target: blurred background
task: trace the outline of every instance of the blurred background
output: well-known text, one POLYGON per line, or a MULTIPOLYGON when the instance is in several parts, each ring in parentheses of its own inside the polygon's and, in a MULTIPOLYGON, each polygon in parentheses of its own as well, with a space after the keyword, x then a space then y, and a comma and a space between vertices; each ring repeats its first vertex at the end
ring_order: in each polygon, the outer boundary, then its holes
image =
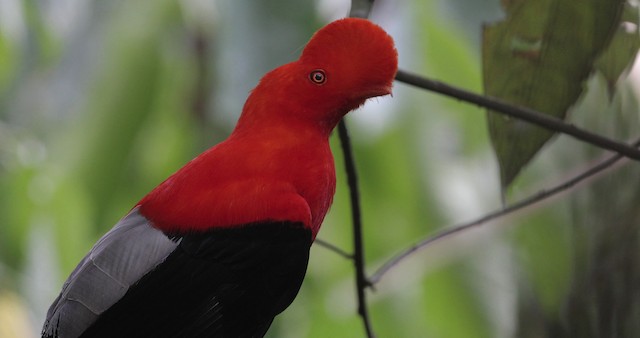
MULTIPOLYGON (((344 0, 277 0, 258 2, 222 0, 91 1, 84 0, 0 0, 0 338, 37 337, 47 310, 70 272, 96 241, 147 192, 196 155, 229 135, 249 91, 266 71, 296 59, 307 40, 321 25, 347 15, 350 3, 344 0)), ((640 253, 637 234, 640 173, 638 165, 624 162, 591 181, 542 204, 435 244, 399 264, 377 284, 369 299, 373 323, 379 337, 515 337, 570 336, 572 323, 581 322, 587 332, 612 332, 624 337, 640 331, 640 253)), ((445 227, 473 219, 513 201, 560 182, 602 159, 603 152, 560 135, 547 145, 503 196, 482 109, 396 83, 393 97, 374 99, 348 117, 361 184, 368 272, 372 272, 390 256, 445 227)), ((378 0, 370 18, 394 36, 400 54, 400 67, 476 92, 482 92, 481 24, 501 19, 500 0, 378 0)), ((364 337, 357 311, 352 261, 314 244, 307 278, 294 304, 275 320, 268 337, 364 337)), ((611 94, 605 81, 595 73, 585 86, 588 90, 569 115, 572 122, 625 141, 638 133, 638 72, 636 68, 611 94)), ((339 176, 336 201, 318 237, 351 252, 352 240, 348 198, 338 141, 335 135, 332 141, 339 176)))

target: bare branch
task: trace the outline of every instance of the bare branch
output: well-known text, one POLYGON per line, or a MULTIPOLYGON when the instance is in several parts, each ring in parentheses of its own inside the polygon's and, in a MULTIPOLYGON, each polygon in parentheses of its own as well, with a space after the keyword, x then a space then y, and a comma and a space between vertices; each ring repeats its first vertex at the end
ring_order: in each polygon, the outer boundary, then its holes
POLYGON ((201 27, 196 27, 191 33, 192 52, 195 56, 197 69, 194 88, 191 97, 191 113, 200 126, 205 125, 208 104, 212 92, 209 86, 211 82, 208 75, 210 63, 209 61, 210 51, 210 46, 206 35, 201 27))
POLYGON ((329 242, 318 238, 314 239, 314 244, 317 244, 341 256, 346 259, 350 260, 354 260, 354 255, 349 253, 348 252, 329 242))
POLYGON ((339 137, 341 141, 345 166, 350 192, 350 198, 352 207, 352 211, 354 250, 354 261, 356 272, 356 281, 358 308, 358 313, 362 318, 368 338, 375 337, 368 311, 366 300, 366 290, 369 285, 365 271, 364 249, 361 216, 360 202, 358 190, 357 176, 349 137, 345 122, 342 120, 338 126, 339 137))
MULTIPOLYGON (((370 285, 374 285, 380 281, 382 277, 396 266, 402 261, 416 252, 441 240, 471 228, 502 217, 544 200, 559 193, 567 190, 579 183, 601 172, 610 167, 624 157, 619 154, 614 154, 596 165, 566 181, 550 189, 543 190, 529 197, 512 204, 500 210, 497 210, 468 223, 464 223, 442 231, 434 236, 425 239, 411 246, 387 261, 369 278, 370 285)), ((634 148, 640 146, 640 140, 633 143, 634 148)))
POLYGON ((400 70, 399 70, 396 76, 396 80, 421 88, 442 94, 484 107, 500 113, 532 123, 544 128, 569 135, 577 139, 604 149, 610 150, 629 158, 636 160, 640 160, 640 150, 628 144, 622 143, 600 135, 577 127, 564 121, 536 111, 530 108, 514 106, 498 99, 477 94, 436 81, 400 70))
POLYGON ((368 18, 372 7, 375 0, 353 0, 351 3, 351 8, 349 13, 349 17, 368 18))

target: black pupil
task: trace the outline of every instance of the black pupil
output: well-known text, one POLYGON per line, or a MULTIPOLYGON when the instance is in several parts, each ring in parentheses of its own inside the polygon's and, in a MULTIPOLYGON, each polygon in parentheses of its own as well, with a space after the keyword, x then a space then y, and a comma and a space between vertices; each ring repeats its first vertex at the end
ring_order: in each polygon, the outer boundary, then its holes
POLYGON ((323 83, 325 78, 323 73, 322 72, 316 71, 317 72, 313 72, 312 76, 312 80, 316 83, 323 83))

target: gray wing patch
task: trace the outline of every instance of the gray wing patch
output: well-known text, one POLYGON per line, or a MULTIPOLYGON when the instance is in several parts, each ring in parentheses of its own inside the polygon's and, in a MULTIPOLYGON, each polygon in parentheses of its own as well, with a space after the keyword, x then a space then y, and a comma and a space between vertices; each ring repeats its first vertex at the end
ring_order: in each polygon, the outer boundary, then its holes
POLYGON ((159 264, 176 248, 177 244, 151 225, 147 219, 139 213, 136 207, 99 240, 73 271, 64 284, 61 292, 49 309, 42 333, 43 337, 72 338, 79 337, 100 315, 124 296, 130 286, 159 264))

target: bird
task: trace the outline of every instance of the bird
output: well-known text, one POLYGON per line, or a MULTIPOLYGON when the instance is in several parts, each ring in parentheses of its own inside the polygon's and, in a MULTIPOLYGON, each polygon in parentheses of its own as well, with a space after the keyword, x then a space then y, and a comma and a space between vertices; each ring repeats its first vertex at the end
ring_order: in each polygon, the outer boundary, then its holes
POLYGON ((265 74, 248 96, 236 125, 230 135, 183 166, 140 200, 114 227, 98 240, 65 281, 61 291, 48 310, 41 337, 52 338, 138 337, 263 337, 276 317, 290 305, 298 293, 307 270, 310 248, 331 205, 336 187, 335 165, 329 142, 331 132, 347 113, 363 105, 367 99, 391 94, 393 80, 397 71, 398 55, 392 37, 379 26, 366 19, 346 18, 331 22, 314 33, 302 51, 299 59, 281 66, 265 74))

